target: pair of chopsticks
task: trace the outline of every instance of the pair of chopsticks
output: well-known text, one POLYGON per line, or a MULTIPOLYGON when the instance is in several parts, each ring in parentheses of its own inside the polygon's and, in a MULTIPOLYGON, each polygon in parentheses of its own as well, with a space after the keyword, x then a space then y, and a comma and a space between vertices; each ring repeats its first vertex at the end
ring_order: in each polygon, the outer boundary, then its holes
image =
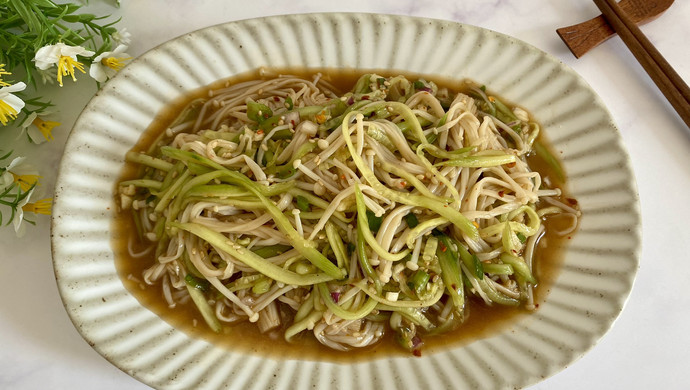
POLYGON ((690 127, 690 88, 670 65, 636 25, 630 19, 615 0, 594 0, 595 3, 610 24, 670 103, 688 127, 690 127))

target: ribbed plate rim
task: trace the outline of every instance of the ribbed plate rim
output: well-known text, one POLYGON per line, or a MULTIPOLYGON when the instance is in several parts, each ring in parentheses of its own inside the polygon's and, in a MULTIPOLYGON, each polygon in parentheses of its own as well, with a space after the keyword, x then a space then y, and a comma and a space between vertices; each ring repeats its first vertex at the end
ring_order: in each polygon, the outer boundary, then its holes
MULTIPOLYGON (((370 14, 340 14, 323 13, 319 14, 284 15, 235 21, 204 28, 180 36, 155 47, 133 61, 140 62, 173 43, 206 31, 231 26, 241 29, 249 23, 281 23, 286 24, 290 21, 306 19, 326 19, 337 17, 367 22, 375 19, 393 21, 397 23, 409 23, 422 21, 432 23, 439 23, 471 30, 476 29, 516 43, 541 53, 544 58, 558 66, 558 71, 570 73, 585 87, 591 90, 588 84, 571 69, 549 54, 516 38, 480 27, 444 20, 396 15, 370 14)), ((592 348, 613 324, 624 307, 633 285, 639 263, 641 244, 641 230, 639 204, 639 198, 629 157, 622 143, 622 139, 607 109, 597 94, 592 91, 594 98, 593 105, 603 111, 611 125, 616 145, 623 158, 621 169, 628 175, 629 180, 625 185, 633 198, 633 204, 629 206, 632 220, 630 234, 634 241, 631 259, 634 271, 626 275, 627 289, 621 293, 618 311, 609 320, 608 326, 602 331, 586 346, 570 357, 570 361, 564 366, 547 368, 542 377, 531 376, 524 378, 523 382, 513 384, 517 386, 526 386, 534 383, 561 370, 581 357, 592 348)), ((60 236, 61 229, 60 220, 63 214, 62 188, 68 175, 67 159, 63 158, 60 164, 56 187, 54 212, 51 222, 51 246, 57 283, 61 298, 71 320, 84 339, 97 351, 116 366, 139 380, 152 386, 157 385, 140 372, 129 372, 123 368, 118 360, 109 356, 102 346, 94 342, 91 334, 84 330, 79 320, 79 303, 67 288, 68 281, 61 279, 58 269, 65 266, 60 245, 65 245, 60 236)), ((83 133, 82 123, 97 100, 104 97, 99 92, 87 106, 75 123, 75 127, 66 144, 66 154, 83 146, 77 143, 75 134, 83 133)), ((115 83, 127 77, 129 67, 125 67, 111 83, 115 83)), ((318 366, 327 366, 331 363, 317 363, 312 364, 318 366)), ((165 388, 174 386, 165 384, 165 388)))

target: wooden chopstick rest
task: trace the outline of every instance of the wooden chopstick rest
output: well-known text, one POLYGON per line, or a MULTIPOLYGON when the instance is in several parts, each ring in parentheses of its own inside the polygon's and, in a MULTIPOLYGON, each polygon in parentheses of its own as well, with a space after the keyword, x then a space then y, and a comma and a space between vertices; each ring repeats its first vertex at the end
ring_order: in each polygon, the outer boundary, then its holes
MULTIPOLYGON (((576 58, 579 58, 587 52, 605 41, 615 35, 615 31, 608 23, 603 14, 592 19, 575 25, 556 29, 557 33, 576 58)), ((621 9, 627 14, 631 21, 637 24, 641 24, 646 23, 654 19, 670 7, 674 0, 621 0, 618 4, 621 9)))

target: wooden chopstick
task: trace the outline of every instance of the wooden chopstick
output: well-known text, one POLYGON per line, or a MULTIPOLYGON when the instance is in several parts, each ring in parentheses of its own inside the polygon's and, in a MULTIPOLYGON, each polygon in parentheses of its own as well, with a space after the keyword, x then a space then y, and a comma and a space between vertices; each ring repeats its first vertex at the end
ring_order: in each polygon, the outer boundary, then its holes
POLYGON ((670 103, 688 127, 690 127, 690 88, 646 37, 635 23, 631 21, 615 0, 594 0, 594 2, 629 49, 670 103))

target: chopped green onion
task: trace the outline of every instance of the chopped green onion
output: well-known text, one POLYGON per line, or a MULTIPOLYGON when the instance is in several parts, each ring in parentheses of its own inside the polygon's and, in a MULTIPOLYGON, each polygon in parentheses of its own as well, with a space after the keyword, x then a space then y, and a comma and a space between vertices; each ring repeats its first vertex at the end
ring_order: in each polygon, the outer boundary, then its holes
POLYGON ((280 255, 293 248, 287 245, 275 244, 277 245, 272 245, 261 247, 256 248, 252 248, 251 251, 257 255, 263 258, 268 258, 280 255))
POLYGON ((359 94, 371 92, 370 85, 371 74, 363 74, 358 80, 355 85, 353 89, 354 94, 359 94))
POLYGON ((419 222, 415 214, 411 213, 408 213, 404 218, 405 221, 410 228, 415 228, 419 223, 419 222))
POLYGON ((268 278, 264 277, 262 278, 256 282, 252 288, 252 292, 255 294, 261 294, 265 293, 269 291, 273 281, 268 278))
POLYGON ((434 166, 454 166, 478 168, 490 167, 503 165, 513 163, 516 161, 516 155, 504 154, 502 155, 470 156, 461 157, 456 159, 447 160, 438 163, 434 166))
POLYGON ((518 120, 514 113, 503 103, 498 99, 492 96, 488 98, 493 104, 496 108, 496 118, 507 124, 518 120))
POLYGON ((306 212, 310 210, 310 204, 307 198, 303 196, 299 195, 296 198, 296 200, 297 208, 302 211, 306 212))
POLYGON ((483 266, 484 272, 491 275, 512 275, 514 272, 513 267, 509 264, 484 263, 483 266))
POLYGON ((464 288, 458 254, 452 247, 452 242, 448 236, 440 235, 437 254, 441 268, 441 277, 452 300, 454 305, 461 312, 465 305, 464 298, 464 288))
POLYGON ((422 255, 422 259, 427 263, 432 261, 436 255, 436 250, 438 246, 438 238, 432 236, 427 239, 424 250, 422 255))
POLYGON ((209 292, 210 290, 210 283, 205 279, 193 276, 192 274, 187 274, 185 277, 185 282, 190 286, 202 291, 203 292, 209 292))
POLYGON ((158 169, 164 171, 169 171, 173 168, 173 164, 169 162, 150 156, 146 154, 132 151, 127 152, 125 157, 126 161, 136 163, 158 169))
POLYGON ((525 235, 523 233, 519 232, 515 234, 517 235, 517 237, 521 243, 525 243, 527 239, 525 235))
POLYGON ((383 220, 383 216, 379 217, 376 216, 371 210, 367 210, 366 212, 369 228, 373 233, 375 233, 379 230, 383 220))
POLYGON ((480 280, 483 279, 484 275, 483 264, 475 254, 472 254, 472 259, 474 263, 474 270, 475 274, 480 280))
POLYGON ((510 264, 513 268, 516 274, 522 277, 527 282, 536 285, 537 281, 530 271, 524 259, 505 253, 500 255, 501 261, 506 264, 510 264))
POLYGON ((430 279, 430 275, 426 271, 419 269, 415 273, 408 281, 408 287, 413 290, 419 295, 425 291, 427 284, 430 279))
POLYGON ((186 286, 190 296, 202 315, 202 316, 206 322, 213 331, 217 333, 221 332, 222 326, 219 321, 215 314, 215 312, 208 302, 202 291, 186 283, 186 286))
POLYGON ((539 141, 541 140, 536 140, 533 145, 533 148, 537 156, 543 160, 553 171, 556 175, 556 179, 557 179, 561 182, 565 182, 565 175, 562 167, 559 162, 555 157, 544 144, 539 141))
POLYGON ((258 123, 261 123, 272 116, 273 116, 272 110, 266 105, 249 100, 247 103, 247 115, 249 119, 258 123))
POLYGON ((480 261, 476 255, 472 254, 461 244, 455 241, 456 246, 459 254, 466 268, 473 271, 474 276, 480 280, 482 280, 484 276, 484 273, 481 261, 480 261))

